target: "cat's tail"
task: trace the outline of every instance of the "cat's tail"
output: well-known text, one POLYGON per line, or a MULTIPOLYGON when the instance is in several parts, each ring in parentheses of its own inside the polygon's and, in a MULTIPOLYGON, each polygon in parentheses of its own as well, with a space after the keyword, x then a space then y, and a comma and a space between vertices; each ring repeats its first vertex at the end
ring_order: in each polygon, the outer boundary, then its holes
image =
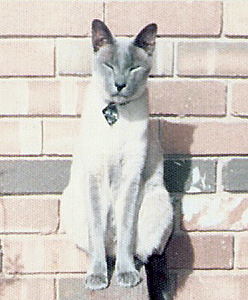
POLYGON ((161 255, 155 254, 149 257, 147 263, 146 262, 145 267, 147 278, 147 286, 150 300, 169 300, 172 298, 173 286, 171 286, 171 282, 167 266, 167 262, 165 254, 164 253, 161 255))
POLYGON ((155 253, 160 254, 162 253, 169 238, 171 234, 173 227, 173 209, 168 192, 162 187, 157 187, 147 192, 146 192, 141 206, 138 223, 138 235, 136 248, 137 256, 144 262, 148 262, 148 257, 155 253))

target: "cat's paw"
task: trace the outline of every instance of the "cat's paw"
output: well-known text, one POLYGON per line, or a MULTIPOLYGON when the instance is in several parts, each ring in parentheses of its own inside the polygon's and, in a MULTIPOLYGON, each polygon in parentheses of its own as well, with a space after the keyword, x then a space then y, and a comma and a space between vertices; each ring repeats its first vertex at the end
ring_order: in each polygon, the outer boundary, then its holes
POLYGON ((140 283, 141 279, 141 278, 138 271, 134 270, 136 271, 123 272, 119 272, 121 273, 117 274, 116 279, 117 284, 123 287, 133 287, 140 283))
POLYGON ((86 289, 93 290, 98 290, 103 289, 108 287, 108 279, 106 275, 100 274, 91 274, 86 277, 86 280, 85 285, 86 289))

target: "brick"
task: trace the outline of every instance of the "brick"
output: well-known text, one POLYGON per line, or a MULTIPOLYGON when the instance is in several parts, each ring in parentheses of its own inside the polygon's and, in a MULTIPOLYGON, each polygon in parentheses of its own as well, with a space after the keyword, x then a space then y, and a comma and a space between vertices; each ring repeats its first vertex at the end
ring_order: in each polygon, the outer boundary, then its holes
POLYGON ((235 85, 234 83, 231 89, 231 95, 232 99, 231 102, 232 108, 231 106, 232 111, 232 115, 237 116, 248 116, 248 84, 246 83, 236 83, 235 85))
POLYGON ((180 42, 178 46, 177 61, 178 59, 177 72, 178 76, 216 76, 239 77, 248 77, 248 47, 247 43, 241 42, 237 42, 233 43, 229 42, 180 42))
POLYGON ((54 76, 54 40, 28 39, 7 39, 0 41, 0 63, 1 65, 0 76, 4 77, 25 76, 54 76))
POLYGON ((0 122, 0 129, 1 133, 0 142, 0 155, 12 155, 41 154, 41 124, 39 120, 29 119, 19 119, 21 120, 13 119, 2 119, 0 122))
POLYGON ((181 192, 192 193, 208 193, 215 192, 216 188, 216 183, 215 185, 216 177, 216 161, 209 159, 197 159, 166 159, 165 162, 164 176, 165 178, 165 184, 169 192, 176 192, 183 193, 181 192))
POLYGON ((106 11, 106 22, 116 35, 124 35, 129 34, 133 35, 138 33, 141 28, 152 21, 159 25, 158 33, 159 35, 180 36, 219 36, 221 29, 221 19, 222 9, 221 2, 217 1, 210 2, 204 1, 203 2, 197 1, 190 2, 188 3, 184 1, 157 1, 153 2, 107 2, 105 7, 106 11), (132 22, 127 22, 127 15, 132 22), (118 23, 116 20, 116 16, 118 16, 118 23))
POLYGON ((44 145, 43 150, 44 154, 72 154, 75 146, 76 138, 78 134, 79 130, 80 119, 53 119, 49 120, 44 120, 44 145))
POLYGON ((226 273, 224 272, 197 272, 190 275, 185 282, 185 275, 178 275, 178 285, 183 287, 177 290, 177 295, 175 296, 175 300, 181 300, 185 299, 189 300, 204 299, 233 300, 233 299, 238 300, 245 299, 247 295, 248 289, 247 281, 248 279, 248 274, 243 274, 231 272, 226 273))
POLYGON ((171 154, 213 155, 219 155, 224 154, 229 155, 248 154, 248 138, 246 134, 248 128, 248 124, 245 122, 233 122, 227 123, 220 121, 211 121, 201 122, 188 119, 187 121, 173 122, 161 121, 161 138, 163 147, 166 153, 171 154))
POLYGON ((192 116, 223 116, 226 112, 226 88, 223 83, 214 81, 175 81, 155 80, 149 81, 150 107, 150 113, 156 115, 169 115, 192 116))
POLYGON ((121 300, 132 299, 137 299, 148 300, 146 288, 146 283, 144 279, 138 286, 130 289, 124 289, 119 286, 115 284, 115 278, 112 278, 110 286, 107 289, 99 291, 89 291, 85 290, 85 286, 84 284, 85 278, 61 278, 59 281, 59 300, 72 300, 77 299, 98 300, 117 299, 121 300))
POLYGON ((62 193, 69 181, 71 161, 67 160, 0 160, 0 176, 1 180, 0 189, 0 194, 4 195, 21 194, 53 194, 62 193))
POLYGON ((83 80, 85 81, 81 81, 77 83, 77 91, 78 89, 77 98, 78 96, 77 103, 77 114, 81 114, 83 106, 83 98, 86 90, 89 83, 89 81, 87 80, 83 80))
POLYGON ((58 199, 51 199, 54 197, 41 197, 33 196, 31 197, 6 197, 0 198, 0 213, 1 217, 0 226, 0 232, 7 233, 32 233, 37 232, 48 233, 53 232, 57 229, 59 221, 58 218, 58 199))
POLYGON ((89 79, 79 79, 73 80, 65 77, 61 79, 60 80, 59 84, 60 90, 59 89, 60 95, 60 115, 75 116, 79 116, 81 113, 83 106, 83 101, 85 92, 89 82, 89 79))
POLYGON ((248 230, 248 198, 244 196, 231 196, 205 195, 197 195, 193 197, 185 195, 182 200, 181 208, 182 212, 182 228, 189 231, 214 231, 229 230, 239 231, 248 230))
POLYGON ((60 75, 90 75, 92 72, 91 67, 92 69, 92 53, 91 38, 80 39, 72 38, 68 38, 66 39, 58 39, 57 44, 58 71, 60 75))
POLYGON ((49 116, 57 115, 75 116, 80 114, 82 109, 83 103, 83 98, 86 88, 88 84, 89 80, 75 80, 64 78, 59 80, 34 80, 28 82, 29 93, 29 97, 28 112, 25 112, 30 115, 49 116))
POLYGON ((224 31, 227 36, 232 36, 243 37, 248 36, 248 3, 245 1, 236 1, 234 2, 229 2, 225 3, 225 12, 224 31))
POLYGON ((83 106, 83 98, 89 79, 77 79, 65 77, 58 79, 60 80, 51 78, 47 79, 33 79, 29 80, 25 79, 2 79, 0 86, 0 116, 61 116, 59 115, 68 116, 75 116, 80 114, 83 106))
POLYGON ((1 2, 0 7, 0 35, 3 36, 80 36, 89 35, 91 21, 95 18, 103 19, 103 3, 100 2, 96 3, 87 3, 79 1, 17 1, 19 2, 6 0, 1 2))
POLYGON ((3 79, 1 80, 0 89, 0 114, 1 116, 8 115, 22 115, 27 114, 28 108, 28 84, 24 81, 9 80, 9 79, 5 80, 3 79))
POLYGON ((83 278, 62 278, 58 280, 59 288, 59 300, 65 300, 82 299, 84 300, 89 299, 86 294, 87 293, 85 289, 85 279, 83 278))
POLYGON ((231 269, 233 266, 233 236, 226 234, 212 234, 192 233, 190 234, 177 234, 173 236, 168 245, 167 254, 168 264, 169 268, 176 269, 231 269))
POLYGON ((248 235, 247 233, 243 233, 238 235, 237 234, 236 241, 236 267, 238 267, 240 269, 248 269, 248 235))
POLYGON ((4 237, 4 266, 5 272, 9 274, 18 273, 47 273, 80 272, 85 272, 87 265, 87 258, 85 253, 77 248, 74 243, 70 241, 66 235, 56 236, 20 235, 12 236, 14 235, 4 237))
POLYGON ((28 83, 29 93, 29 108, 28 113, 32 115, 55 115, 60 113, 60 86, 58 81, 50 81, 41 80, 37 81, 31 81, 28 83))
POLYGON ((167 39, 161 38, 157 38, 156 43, 156 49, 153 55, 153 66, 151 71, 151 75, 156 76, 172 76, 173 74, 173 52, 174 48, 173 43, 167 41, 167 39))
POLYGON ((244 158, 234 158, 226 162, 223 168, 222 173, 224 190, 227 191, 239 192, 243 192, 248 191, 248 159, 244 158))
POLYGON ((40 300, 54 299, 54 284, 53 279, 39 278, 26 279, 20 278, 14 278, 12 279, 3 279, 1 282, 1 288, 0 290, 1 300, 33 300, 35 295, 39 295, 38 298, 40 300))

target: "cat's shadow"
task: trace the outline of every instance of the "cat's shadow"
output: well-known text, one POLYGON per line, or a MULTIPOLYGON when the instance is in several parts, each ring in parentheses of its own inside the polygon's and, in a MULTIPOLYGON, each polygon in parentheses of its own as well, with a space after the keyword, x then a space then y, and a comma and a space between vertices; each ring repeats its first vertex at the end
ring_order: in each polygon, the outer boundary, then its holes
MULTIPOLYGON (((151 264, 146 268, 147 278, 147 284, 150 300, 169 300, 173 299, 179 289, 183 287, 189 275, 193 271, 194 257, 194 252, 190 237, 185 229, 184 229, 182 221, 182 200, 189 182, 192 162, 190 154, 190 147, 193 141, 193 136, 195 127, 187 124, 172 124, 179 127, 173 132, 186 132, 187 134, 181 142, 181 147, 186 155, 187 156, 177 155, 165 155, 164 172, 164 177, 165 185, 170 194, 173 201, 175 213, 174 230, 172 235, 163 254, 160 256, 155 254, 151 259, 151 264)), ((181 139, 181 136, 174 137, 167 136, 168 142, 170 144, 170 140, 181 139)))

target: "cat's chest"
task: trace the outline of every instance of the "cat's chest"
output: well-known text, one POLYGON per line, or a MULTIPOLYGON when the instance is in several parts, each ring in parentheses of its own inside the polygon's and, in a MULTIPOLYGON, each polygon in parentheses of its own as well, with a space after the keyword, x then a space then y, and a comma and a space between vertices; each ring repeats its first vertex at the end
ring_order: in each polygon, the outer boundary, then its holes
POLYGON ((135 150, 143 140, 147 125, 146 120, 132 121, 123 113, 123 109, 118 109, 118 114, 114 123, 110 125, 101 110, 96 113, 90 114, 89 113, 87 117, 83 116, 84 119, 82 125, 82 133, 81 140, 83 144, 82 146, 89 149, 89 151, 95 152, 99 154, 108 154, 113 156, 129 150, 135 150))
POLYGON ((134 124, 128 124, 123 120, 117 120, 114 125, 110 125, 106 123, 106 120, 93 129, 89 139, 87 137, 88 143, 87 141, 87 145, 91 150, 93 152, 98 153, 98 155, 104 155, 114 159, 117 156, 126 155, 128 151, 131 152, 136 151, 142 141, 142 129, 138 126, 134 126, 134 124))

